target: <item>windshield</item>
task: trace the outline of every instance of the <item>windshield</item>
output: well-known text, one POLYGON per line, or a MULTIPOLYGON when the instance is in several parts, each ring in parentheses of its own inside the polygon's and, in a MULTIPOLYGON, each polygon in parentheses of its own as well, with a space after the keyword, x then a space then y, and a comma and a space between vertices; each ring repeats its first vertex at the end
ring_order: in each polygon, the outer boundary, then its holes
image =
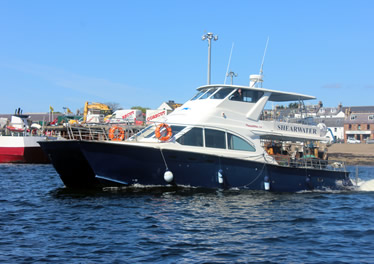
POLYGON ((194 100, 198 99, 198 98, 204 94, 207 90, 208 89, 204 89, 200 91, 191 99, 191 101, 194 100))
POLYGON ((209 89, 204 95, 199 98, 199 100, 208 98, 209 96, 210 98, 210 94, 211 95, 218 89, 216 88, 212 88, 214 89, 209 89))
POLYGON ((233 88, 220 88, 216 93, 215 92, 211 98, 212 99, 223 99, 228 95, 235 89, 233 88))

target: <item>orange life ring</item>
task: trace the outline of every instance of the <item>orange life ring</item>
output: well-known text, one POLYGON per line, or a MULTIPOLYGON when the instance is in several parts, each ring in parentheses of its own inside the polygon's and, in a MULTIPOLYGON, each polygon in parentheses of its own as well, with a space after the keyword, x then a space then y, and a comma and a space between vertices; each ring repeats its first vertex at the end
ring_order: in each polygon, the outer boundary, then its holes
POLYGON ((110 128, 109 132, 109 136, 110 140, 115 141, 122 141, 124 138, 125 137, 123 128, 118 126, 114 126, 110 128))
POLYGON ((268 148, 267 152, 268 152, 269 155, 274 155, 274 152, 272 147, 268 148))
POLYGON ((19 132, 23 132, 25 130, 21 128, 17 128, 12 126, 7 126, 7 130, 8 129, 11 131, 19 132))
POLYGON ((166 141, 171 138, 172 134, 172 130, 170 126, 164 123, 161 124, 156 127, 155 134, 156 138, 157 138, 162 141, 166 141), (161 132, 160 132, 162 128, 165 128, 167 132, 167 135, 163 137, 161 137, 161 132))

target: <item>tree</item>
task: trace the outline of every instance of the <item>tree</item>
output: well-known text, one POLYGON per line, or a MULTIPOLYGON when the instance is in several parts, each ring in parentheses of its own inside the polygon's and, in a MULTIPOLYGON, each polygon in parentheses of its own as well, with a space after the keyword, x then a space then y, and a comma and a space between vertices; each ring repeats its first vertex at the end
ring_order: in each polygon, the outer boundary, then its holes
POLYGON ((295 102, 296 103, 290 103, 288 107, 288 108, 293 109, 295 109, 299 107, 299 104, 295 102))
POLYGON ((105 103, 109 108, 113 110, 113 112, 117 110, 121 110, 123 109, 120 105, 119 103, 112 102, 108 102, 106 103, 105 103))
POLYGON ((149 110, 151 108, 138 106, 134 106, 132 107, 131 108, 131 109, 135 109, 140 110, 144 113, 146 113, 146 110, 149 110))

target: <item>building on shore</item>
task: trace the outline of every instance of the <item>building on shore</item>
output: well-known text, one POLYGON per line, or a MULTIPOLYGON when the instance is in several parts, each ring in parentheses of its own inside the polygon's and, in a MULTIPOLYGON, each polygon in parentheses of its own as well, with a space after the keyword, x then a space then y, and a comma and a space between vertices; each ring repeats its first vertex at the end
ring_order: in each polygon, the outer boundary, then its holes
POLYGON ((156 109, 161 110, 174 111, 174 110, 182 105, 183 104, 175 103, 175 101, 171 100, 167 101, 169 102, 164 102, 156 109))
POLYGON ((350 107, 346 109, 346 117, 344 123, 344 140, 346 143, 348 139, 351 138, 364 142, 369 139, 374 139, 374 106, 361 106, 359 107, 350 107))
POLYGON ((291 108, 277 107, 273 110, 268 110, 268 113, 285 121, 295 118, 303 118, 305 122, 311 122, 324 123, 329 130, 328 135, 334 142, 342 142, 346 143, 349 138, 359 140, 363 143, 369 139, 374 139, 374 106, 357 106, 343 107, 341 103, 336 107, 324 107, 321 101, 316 105, 298 105, 298 107, 291 108))
POLYGON ((329 130, 327 136, 332 139, 331 140, 332 142, 339 143, 344 142, 344 118, 340 118, 334 117, 336 118, 322 118, 318 119, 319 123, 324 123, 328 129, 329 130))

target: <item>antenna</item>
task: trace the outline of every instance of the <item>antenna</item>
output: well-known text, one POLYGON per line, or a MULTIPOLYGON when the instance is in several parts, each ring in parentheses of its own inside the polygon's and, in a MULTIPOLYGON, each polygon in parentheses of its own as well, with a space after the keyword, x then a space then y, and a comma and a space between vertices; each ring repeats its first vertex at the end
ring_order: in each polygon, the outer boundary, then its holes
POLYGON ((261 65, 260 70, 258 75, 254 74, 255 75, 250 75, 250 87, 256 87, 256 85, 260 85, 257 83, 260 83, 262 89, 263 75, 263 69, 264 61, 268 45, 269 40, 269 36, 267 39, 267 40, 261 65))
POLYGON ((231 85, 233 85, 233 77, 237 77, 239 75, 231 71, 225 76, 229 77, 230 75, 231 79, 231 85))
POLYGON ((269 40, 269 36, 268 36, 265 48, 263 57, 261 65, 259 74, 262 75, 263 73, 263 69, 264 61, 267 50, 269 40))
POLYGON ((234 43, 233 41, 230 53, 229 60, 226 73, 225 75, 224 84, 226 84, 226 81, 229 73, 228 73, 231 61, 232 53, 234 45, 234 43))

